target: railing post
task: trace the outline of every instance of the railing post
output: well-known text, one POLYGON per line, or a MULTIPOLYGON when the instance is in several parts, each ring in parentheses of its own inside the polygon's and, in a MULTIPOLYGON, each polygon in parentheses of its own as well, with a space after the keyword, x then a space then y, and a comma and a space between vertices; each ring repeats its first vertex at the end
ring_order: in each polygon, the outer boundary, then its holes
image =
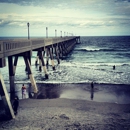
POLYGON ((13 63, 13 58, 14 57, 10 56, 9 55, 8 60, 9 73, 10 87, 10 98, 13 100, 15 96, 15 90, 14 77, 13 63))

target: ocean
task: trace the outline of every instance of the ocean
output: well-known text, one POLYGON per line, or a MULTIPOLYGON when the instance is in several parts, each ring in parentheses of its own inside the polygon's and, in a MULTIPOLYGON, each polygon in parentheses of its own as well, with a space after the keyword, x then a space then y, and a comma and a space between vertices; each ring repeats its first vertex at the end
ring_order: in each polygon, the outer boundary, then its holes
MULTIPOLYGON (((122 84, 130 84, 130 36, 101 36, 97 37, 94 36, 90 37, 82 37, 80 38, 81 44, 77 44, 72 52, 61 60, 59 65, 58 66, 56 59, 55 61, 56 69, 54 72, 51 67, 51 65, 48 69, 49 79, 47 80, 44 79, 44 73, 37 70, 39 69, 35 67, 36 52, 33 52, 32 57, 32 71, 36 80, 36 82, 43 83, 47 82, 52 83, 81 83, 92 82, 101 83, 122 84), (115 64, 115 70, 112 69, 115 64)), ((28 82, 27 76, 24 70, 25 70, 25 65, 24 61, 22 57, 18 58, 18 63, 16 71, 15 82, 28 82)), ((8 74, 8 66, 1 68, 0 69, 6 83, 9 79, 8 74)))
MULTIPOLYGON (((80 83, 82 84, 94 82, 96 84, 116 84, 114 85, 120 84, 120 85, 124 84, 129 86, 130 84, 130 36, 81 36, 80 39, 81 43, 76 45, 72 52, 66 56, 61 60, 59 65, 56 60, 54 60, 56 68, 55 72, 52 70, 51 63, 48 64, 50 64, 48 68, 49 79, 45 79, 44 74, 44 72, 40 72, 38 67, 35 66, 36 55, 37 55, 35 51, 34 53, 33 51, 31 60, 32 67, 32 71, 37 84, 43 84, 41 83, 50 84, 61 84, 65 83, 65 84, 69 83, 76 84, 80 83), (115 69, 113 69, 113 66, 115 66, 115 69)), ((21 56, 18 60, 18 64, 16 69, 15 80, 16 85, 19 84, 28 84, 31 82, 30 81, 26 72, 25 71, 25 65, 24 61, 22 57, 21 56)), ((8 64, 5 68, 0 68, 0 71, 3 76, 7 89, 9 88, 9 84, 8 64)))

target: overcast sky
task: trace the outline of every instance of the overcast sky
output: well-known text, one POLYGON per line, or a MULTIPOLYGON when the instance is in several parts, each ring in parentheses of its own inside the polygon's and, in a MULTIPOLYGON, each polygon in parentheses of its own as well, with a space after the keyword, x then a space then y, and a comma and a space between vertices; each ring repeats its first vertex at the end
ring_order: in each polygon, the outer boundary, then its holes
POLYGON ((69 33, 73 33, 74 35, 87 36, 96 36, 101 35, 99 36, 110 35, 130 35, 130 0, 0 0, 0 36, 27 36, 27 24, 29 21, 30 25, 30 35, 33 36, 45 36, 46 34, 46 27, 48 27, 48 35, 51 36, 55 36, 55 28, 57 31, 57 36, 60 36, 62 30, 62 35, 69 33))

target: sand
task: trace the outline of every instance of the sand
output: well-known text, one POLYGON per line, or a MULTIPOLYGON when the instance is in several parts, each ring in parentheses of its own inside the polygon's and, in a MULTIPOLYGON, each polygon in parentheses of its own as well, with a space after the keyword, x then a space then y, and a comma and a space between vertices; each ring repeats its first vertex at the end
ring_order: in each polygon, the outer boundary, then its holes
POLYGON ((130 130, 130 104, 120 104, 104 102, 99 102, 83 100, 69 99, 59 98, 55 98, 57 99, 26 99, 20 100, 20 104, 17 115, 14 119, 6 121, 0 121, 0 130, 130 130))

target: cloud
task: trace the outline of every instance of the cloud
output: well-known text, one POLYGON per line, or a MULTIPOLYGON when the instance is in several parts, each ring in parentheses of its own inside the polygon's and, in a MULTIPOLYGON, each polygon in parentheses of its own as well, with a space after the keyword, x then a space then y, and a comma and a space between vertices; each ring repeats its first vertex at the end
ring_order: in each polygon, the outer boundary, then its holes
POLYGON ((44 6, 47 8, 48 7, 55 7, 53 6, 59 7, 63 5, 58 3, 62 2, 58 0, 1 0, 0 3, 4 3, 15 4, 23 6, 41 6, 39 7, 44 6))
POLYGON ((130 2, 130 0, 115 0, 115 2, 130 2))
POLYGON ((129 20, 130 22, 130 18, 129 17, 124 19, 120 18, 86 18, 80 18, 73 16, 75 17, 54 16, 50 16, 39 14, 27 14, 23 15, 17 14, 3 14, 2 16, 1 14, 0 25, 2 27, 6 27, 4 26, 12 27, 10 26, 20 28, 22 27, 25 28, 27 27, 27 22, 29 22, 31 28, 43 28, 47 26, 50 27, 58 27, 56 28, 62 27, 64 28, 65 26, 79 28, 93 28, 101 26, 99 27, 116 26, 128 26, 130 25, 129 20))
POLYGON ((27 28, 27 22, 31 23, 30 24, 30 28, 37 30, 43 30, 46 26, 51 28, 54 29, 61 29, 68 30, 66 29, 74 30, 74 29, 78 30, 92 29, 97 29, 101 28, 107 31, 108 28, 112 28, 111 32, 113 28, 121 28, 128 29, 130 26, 130 0, 98 0, 65 0, 67 1, 61 0, 9 0, 1 0, 0 3, 0 26, 4 31, 4 27, 11 28, 23 29, 27 28))
MULTIPOLYGON (((67 1, 61 0, 27 0, 1 0, 0 3, 4 3, 15 4, 22 6, 29 6, 38 7, 47 8, 51 10, 56 9, 60 9, 61 11, 61 12, 65 9, 69 9, 81 12, 85 14, 86 12, 86 15, 90 13, 95 16, 94 14, 97 14, 98 17, 98 14, 111 15, 130 15, 130 0, 108 0, 79 0, 65 0, 67 1)), ((72 12, 69 13, 72 14, 72 12)), ((79 15, 78 13, 77 15, 79 15)))

